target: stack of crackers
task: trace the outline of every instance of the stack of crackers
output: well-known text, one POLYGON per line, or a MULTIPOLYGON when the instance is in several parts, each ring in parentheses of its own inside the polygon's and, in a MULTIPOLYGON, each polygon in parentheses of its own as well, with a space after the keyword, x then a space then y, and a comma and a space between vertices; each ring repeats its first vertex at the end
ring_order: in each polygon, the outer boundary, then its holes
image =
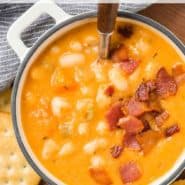
POLYGON ((6 92, 0 93, 0 185, 38 185, 40 182, 40 177, 34 172, 25 159, 19 148, 14 134, 13 127, 11 119, 10 106, 10 100, 11 90, 7 90, 6 92))
MULTIPOLYGON (((11 122, 10 104, 11 90, 7 90, 7 91, 0 93, 0 185, 47 185, 42 181, 41 181, 39 176, 34 172, 25 159, 22 153, 21 152, 16 140, 13 129, 12 120, 11 122)), ((180 180, 176 182, 172 185, 185 185, 185 180, 180 180)))

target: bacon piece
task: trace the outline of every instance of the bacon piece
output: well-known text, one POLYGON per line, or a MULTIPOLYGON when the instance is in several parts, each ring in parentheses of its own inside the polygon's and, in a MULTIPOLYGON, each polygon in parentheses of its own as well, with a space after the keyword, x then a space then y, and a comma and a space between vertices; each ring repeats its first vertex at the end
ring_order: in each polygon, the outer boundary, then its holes
POLYGON ((135 134, 139 133, 143 130, 144 126, 142 122, 143 121, 141 121, 137 118, 133 116, 128 115, 127 117, 124 117, 119 120, 118 125, 119 126, 124 129, 125 129, 126 133, 131 134, 135 134))
POLYGON ((156 82, 153 80, 150 80, 146 81, 146 84, 147 86, 150 90, 150 92, 154 91, 156 88, 156 82))
POLYGON ((112 55, 111 58, 113 61, 114 62, 120 62, 124 60, 128 59, 128 50, 125 46, 121 44, 122 45, 118 45, 120 46, 116 48, 112 51, 112 55))
MULTIPOLYGON (((155 117, 159 115, 159 113, 154 111, 150 111, 152 112, 147 112, 143 114, 143 115, 139 117, 139 118, 144 122, 142 123, 147 122, 148 126, 149 124, 149 129, 146 128, 145 132, 146 131, 150 129, 153 130, 157 131, 155 130, 159 130, 157 126, 155 121, 155 117)), ((144 132, 144 129, 143 130, 144 132)))
POLYGON ((159 129, 156 124, 155 117, 156 117, 161 113, 154 111, 149 111, 151 112, 147 112, 145 113, 141 116, 138 118, 142 120, 143 124, 145 124, 144 127, 143 132, 149 130, 149 129, 153 130, 158 131, 159 129))
POLYGON ((180 132, 180 128, 179 128, 178 124, 175 124, 171 126, 167 128, 166 128, 165 132, 165 136, 168 137, 169 137, 175 134, 176 133, 180 132))
POLYGON ((139 61, 129 58, 128 54, 128 50, 124 45, 120 45, 120 46, 112 51, 111 58, 113 61, 114 62, 119 63, 121 68, 123 69, 126 74, 130 74, 138 67, 139 63, 139 61))
POLYGON ((149 81, 141 83, 139 87, 136 92, 136 99, 140 101, 148 101, 150 97, 150 93, 155 90, 156 86, 154 81, 150 80, 149 81))
POLYGON ((137 101, 135 98, 131 98, 128 102, 127 107, 128 114, 132 115, 137 117, 138 116, 142 115, 143 113, 148 111, 149 110, 146 105, 145 103, 137 101))
POLYGON ((117 32, 121 35, 126 38, 130 38, 133 34, 133 25, 129 24, 125 24, 127 25, 121 26, 118 27, 117 32))
POLYGON ((120 98, 119 100, 122 104, 122 108, 121 108, 124 115, 128 115, 128 104, 130 100, 130 98, 120 98))
POLYGON ((120 118, 124 116, 122 110, 121 111, 122 104, 119 102, 116 103, 112 105, 112 106, 108 111, 105 116, 106 119, 109 126, 110 130, 113 130, 117 128, 117 124, 120 118))
POLYGON ((160 68, 160 69, 157 74, 156 79, 156 91, 158 95, 162 98, 167 98, 167 97, 176 95, 177 89, 177 85, 175 81, 174 77, 170 76, 166 70, 165 68, 160 68))
POLYGON ((103 169, 95 168, 90 168, 89 171, 90 175, 94 180, 96 182, 102 185, 111 185, 112 183, 112 181, 110 177, 107 172, 103 169))
POLYGON ((154 93, 156 92, 152 92, 150 95, 150 97, 149 101, 146 102, 149 109, 150 109, 150 113, 152 110, 152 112, 156 112, 157 113, 158 112, 159 114, 162 110, 162 108, 159 97, 158 98, 157 94, 154 93))
POLYGON ((118 158, 121 154, 123 150, 123 147, 119 145, 116 145, 112 147, 111 150, 111 154, 113 158, 118 158))
POLYGON ((149 100, 149 96, 150 90, 146 84, 147 83, 142 83, 139 87, 136 92, 136 96, 137 100, 141 101, 145 101, 149 100))
POLYGON ((126 134, 124 137, 124 140, 123 141, 124 147, 129 148, 133 150, 140 151, 141 150, 141 146, 137 140, 135 135, 126 134))
POLYGON ((124 184, 127 183, 131 183, 138 180, 141 176, 142 176, 141 171, 138 166, 135 162, 131 161, 132 162, 129 162, 125 164, 122 165, 119 170, 120 172, 121 179, 124 184))
POLYGON ((150 125, 148 121, 144 119, 141 119, 143 123, 144 127, 145 128, 141 131, 144 132, 145 132, 151 129, 150 125))
POLYGON ((143 150, 144 154, 146 154, 151 151, 152 148, 156 146, 156 145, 162 137, 162 136, 161 132, 150 130, 145 132, 144 132, 136 136, 136 137, 138 141, 141 146, 142 150, 143 150))
POLYGON ((105 92, 104 93, 108 96, 112 96, 115 90, 113 85, 109 85, 105 90, 105 92))
POLYGON ((137 67, 138 67, 139 63, 139 61, 137 60, 133 60, 135 59, 127 58, 129 59, 122 60, 120 63, 121 70, 122 68, 124 72, 128 75, 134 72, 137 67))
POLYGON ((169 118, 169 113, 167 111, 163 111, 162 113, 155 117, 155 121, 158 127, 161 127, 164 122, 169 118))

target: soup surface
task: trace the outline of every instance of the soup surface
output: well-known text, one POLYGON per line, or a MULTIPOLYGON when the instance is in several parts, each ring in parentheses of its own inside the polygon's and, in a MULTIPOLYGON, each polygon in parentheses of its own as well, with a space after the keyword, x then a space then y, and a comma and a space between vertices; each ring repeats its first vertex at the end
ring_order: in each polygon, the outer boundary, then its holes
POLYGON ((40 162, 56 177, 69 185, 121 185, 127 183, 135 185, 146 185, 160 177, 170 169, 184 149, 185 145, 185 118, 184 114, 185 100, 185 61, 169 42, 158 33, 144 25, 126 20, 118 23, 112 39, 110 60, 98 61, 98 36, 95 22, 82 25, 72 30, 47 47, 35 60, 30 68, 26 77, 22 92, 21 105, 21 118, 24 131, 29 144, 40 162))

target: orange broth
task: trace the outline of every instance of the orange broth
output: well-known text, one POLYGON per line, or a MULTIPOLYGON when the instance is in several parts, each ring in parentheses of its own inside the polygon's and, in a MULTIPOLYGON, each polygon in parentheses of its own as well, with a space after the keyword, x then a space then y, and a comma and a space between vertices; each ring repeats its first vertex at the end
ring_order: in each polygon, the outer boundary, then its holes
POLYGON ((47 47, 35 60, 29 70, 22 90, 21 109, 21 119, 26 138, 34 153, 43 166, 57 178, 69 185, 91 185, 100 184, 91 177, 89 173, 89 168, 93 166, 100 166, 104 168, 112 180, 112 185, 119 185, 123 184, 120 177, 119 171, 120 165, 130 161, 136 161, 142 173, 142 177, 130 184, 137 185, 143 185, 151 183, 169 170, 174 164, 184 149, 185 145, 185 118, 184 114, 185 100, 185 84, 179 87, 176 95, 160 101, 164 109, 167 110, 170 116, 168 120, 163 124, 162 128, 165 128, 176 122, 180 128, 180 132, 168 138, 163 138, 145 155, 141 150, 140 152, 125 148, 119 158, 113 158, 110 152, 110 148, 116 144, 121 146, 123 139, 124 131, 119 129, 113 131, 109 130, 106 122, 105 115, 110 106, 120 97, 125 97, 132 96, 143 79, 153 79, 160 67, 165 67, 167 71, 171 74, 171 69, 174 64, 179 63, 183 65, 185 61, 169 42, 158 33, 146 26, 125 21, 117 24, 123 26, 127 24, 131 24, 133 28, 133 33, 131 37, 125 38, 118 33, 114 33, 112 40, 113 45, 118 42, 123 43, 128 48, 130 56, 140 61, 139 65, 135 71, 130 75, 126 75, 114 66, 113 62, 109 60, 97 62, 98 52, 98 34, 96 28, 96 23, 88 23, 72 30, 67 33, 47 47), (107 97, 103 92, 108 85, 114 85, 115 88, 113 96, 107 97))

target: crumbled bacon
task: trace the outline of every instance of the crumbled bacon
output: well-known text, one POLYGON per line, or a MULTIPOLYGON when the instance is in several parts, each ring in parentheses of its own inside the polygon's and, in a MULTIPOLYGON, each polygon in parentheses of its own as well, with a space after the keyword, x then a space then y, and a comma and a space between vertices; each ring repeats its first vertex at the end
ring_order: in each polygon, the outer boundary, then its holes
POLYGON ((116 48, 110 53, 112 53, 111 56, 112 61, 113 59, 113 62, 120 62, 124 60, 128 59, 128 49, 123 45, 118 45, 120 46, 116 48))
POLYGON ((165 136, 168 137, 169 137, 175 134, 176 133, 180 132, 180 128, 179 128, 178 124, 175 124, 171 126, 167 128, 166 128, 165 132, 165 136))
POLYGON ((143 130, 144 126, 141 120, 140 120, 133 116, 128 115, 127 117, 124 117, 119 120, 118 125, 119 126, 125 130, 127 132, 125 133, 131 134, 135 134, 139 133, 143 130))
POLYGON ((142 176, 141 171, 136 163, 132 161, 133 162, 129 162, 125 164, 124 164, 121 166, 119 172, 120 170, 120 173, 121 179, 124 184, 127 183, 131 183, 138 180, 141 176, 142 176))
POLYGON ((169 113, 167 111, 163 111, 162 113, 155 117, 155 121, 158 127, 161 127, 164 122, 169 118, 169 113))
POLYGON ((121 111, 122 104, 119 102, 116 103, 111 106, 113 107, 110 107, 110 108, 106 114, 105 117, 107 121, 108 125, 111 131, 112 130, 113 130, 117 128, 117 124, 120 118, 124 116, 122 110, 121 111))
POLYGON ((148 109, 146 105, 145 104, 145 103, 137 101, 135 98, 131 98, 128 102, 127 107, 128 114, 132 115, 137 117, 138 116, 142 115, 143 113, 148 111, 148 109))
POLYGON ((159 115, 159 113, 155 111, 152 111, 144 113, 142 116, 138 117, 142 120, 143 124, 145 123, 146 125, 147 126, 143 125, 146 127, 142 130, 145 131, 146 131, 150 129, 153 130, 159 130, 159 129, 156 124, 155 119, 155 117, 159 115))
POLYGON ((118 158, 121 154, 123 150, 123 147, 119 145, 116 145, 112 147, 111 150, 111 154, 113 158, 118 158))
POLYGON ((149 91, 150 91, 146 84, 147 83, 142 83, 139 87, 136 92, 136 98, 140 101, 147 101, 149 98, 149 91))
POLYGON ((152 110, 152 112, 156 112, 157 113, 158 112, 159 114, 162 110, 162 108, 159 97, 154 93, 153 92, 150 94, 150 98, 149 101, 146 102, 148 107, 151 113, 152 110))
POLYGON ((133 32, 133 25, 129 24, 127 24, 123 26, 119 26, 117 30, 117 32, 121 35, 126 38, 130 38, 132 36, 133 32))
POLYGON ((139 63, 139 61, 137 60, 135 60, 129 57, 128 53, 128 49, 122 44, 120 45, 118 45, 120 46, 116 48, 111 51, 111 57, 112 61, 120 64, 121 69, 123 69, 123 70, 126 74, 130 74, 138 67, 139 63))
POLYGON ((147 112, 145 113, 138 118, 143 122, 144 127, 145 128, 141 131, 144 132, 151 129, 152 130, 156 130, 156 127, 158 129, 155 122, 155 118, 152 112, 147 112))
POLYGON ((140 151, 141 149, 141 147, 138 141, 137 140, 135 135, 125 134, 123 142, 124 146, 124 147, 129 148, 133 150, 140 151))
POLYGON ((149 81, 141 83, 139 87, 136 92, 136 99, 140 101, 148 101, 150 97, 150 93, 154 90, 155 90, 156 86, 155 87, 155 82, 151 80, 149 80, 149 81))
POLYGON ((160 68, 160 69, 157 74, 156 79, 156 91, 158 95, 162 98, 166 98, 170 96, 174 96, 176 94, 177 90, 177 85, 175 81, 174 77, 170 76, 166 70, 165 68, 160 68))
POLYGON ((109 85, 105 90, 105 92, 104 93, 108 96, 112 96, 114 92, 114 90, 115 90, 113 85, 109 85))
POLYGON ((96 182, 102 185, 111 185, 112 183, 112 181, 110 177, 107 172, 103 169, 95 168, 90 168, 89 171, 90 175, 94 180, 96 182))
POLYGON ((121 70, 122 68, 124 72, 129 75, 129 74, 133 73, 138 66, 139 65, 139 61, 138 60, 134 60, 134 59, 129 58, 121 61, 120 60, 120 64, 121 70))
POLYGON ((141 117, 141 119, 143 123, 144 127, 142 131, 143 132, 145 132, 151 129, 150 125, 148 121, 149 120, 147 120, 143 118, 143 120, 141 117))
POLYGON ((149 89, 150 89, 150 92, 154 91, 156 88, 156 84, 154 80, 150 80, 146 81, 146 84, 149 89))
POLYGON ((161 132, 157 131, 149 130, 147 131, 142 133, 136 136, 136 137, 138 141, 141 146, 142 149, 144 153, 145 154, 151 151, 151 150, 155 145, 156 147, 156 145, 162 137, 162 136, 161 132))
POLYGON ((130 100, 130 98, 127 98, 123 99, 125 98, 120 98, 119 100, 122 104, 122 111, 124 115, 128 115, 128 104, 130 100))

